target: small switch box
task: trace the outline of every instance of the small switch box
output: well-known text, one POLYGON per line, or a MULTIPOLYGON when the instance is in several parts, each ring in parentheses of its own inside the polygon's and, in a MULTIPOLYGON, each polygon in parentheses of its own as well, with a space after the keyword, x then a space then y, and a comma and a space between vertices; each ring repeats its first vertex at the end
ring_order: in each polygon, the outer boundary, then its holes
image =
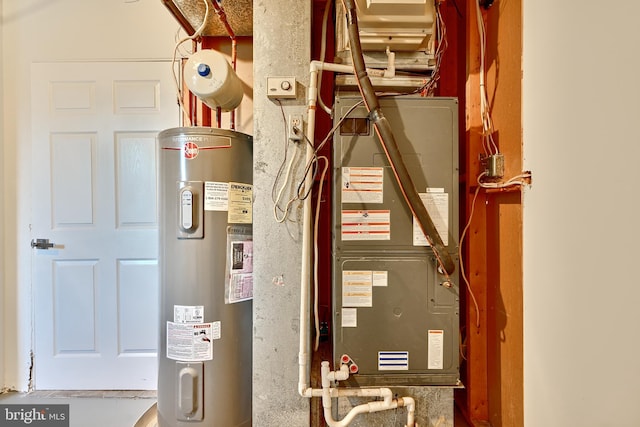
POLYGON ((296 77, 267 77, 267 94, 268 98, 293 99, 297 98, 296 81, 296 77))

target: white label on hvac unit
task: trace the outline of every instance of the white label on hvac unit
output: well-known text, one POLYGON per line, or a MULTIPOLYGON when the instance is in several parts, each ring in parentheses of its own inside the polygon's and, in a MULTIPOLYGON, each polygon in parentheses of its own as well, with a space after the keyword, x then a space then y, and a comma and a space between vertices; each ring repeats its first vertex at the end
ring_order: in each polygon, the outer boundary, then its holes
POLYGON ((342 184, 341 199, 342 203, 383 203, 383 168, 379 167, 342 167, 342 184))
POLYGON ((229 185, 228 223, 252 224, 252 215, 253 187, 251 184, 247 184, 230 182, 229 185))
POLYGON ((387 287, 388 285, 388 271, 372 271, 372 283, 374 287, 387 287))
MULTIPOLYGON (((449 194, 445 193, 443 188, 429 188, 426 193, 419 194, 433 222, 438 233, 443 241, 444 245, 448 245, 448 223, 449 217, 448 213, 449 207, 449 194)), ((413 246, 430 246, 416 218, 413 216, 413 246)))
POLYGON ((342 308, 341 315, 342 313, 342 318, 341 327, 357 327, 357 308, 342 308))
POLYGON ((342 276, 342 307, 372 307, 372 271, 343 271, 342 276))
POLYGON ((174 323, 203 323, 204 319, 204 306, 190 306, 174 305, 174 323))
POLYGON ((379 351, 378 354, 378 370, 381 371, 404 370, 409 370, 409 351, 379 351))
POLYGON ((343 241, 370 240, 390 240, 390 210, 342 210, 341 215, 341 237, 343 241))
POLYGON ((167 338, 167 359, 189 362, 194 361, 205 361, 213 359, 212 330, 212 323, 191 324, 183 323, 167 322, 167 328, 166 332, 167 338))
POLYGON ((228 211, 229 201, 229 183, 223 182, 205 182, 204 211, 228 211))
POLYGON ((444 330, 428 330, 428 369, 443 369, 444 336, 444 330))

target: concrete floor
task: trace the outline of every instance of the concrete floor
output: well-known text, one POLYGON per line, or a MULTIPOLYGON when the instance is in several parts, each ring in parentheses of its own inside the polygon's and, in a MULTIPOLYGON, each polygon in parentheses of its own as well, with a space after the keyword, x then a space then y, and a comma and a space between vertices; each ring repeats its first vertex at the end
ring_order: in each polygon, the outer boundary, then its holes
POLYGON ((0 404, 18 404, 22 405, 39 404, 69 404, 69 413, 70 427, 149 427, 144 424, 135 425, 156 402, 156 391, 150 391, 45 391, 38 391, 30 393, 19 393, 11 392, 0 394, 0 404))
MULTIPOLYGON (((38 391, 30 393, 21 393, 11 392, 0 394, 0 404, 69 404, 70 416, 70 427, 156 427, 155 407, 156 399, 156 391, 38 391)), ((454 423, 454 427, 469 427, 461 414, 456 407, 454 423)))

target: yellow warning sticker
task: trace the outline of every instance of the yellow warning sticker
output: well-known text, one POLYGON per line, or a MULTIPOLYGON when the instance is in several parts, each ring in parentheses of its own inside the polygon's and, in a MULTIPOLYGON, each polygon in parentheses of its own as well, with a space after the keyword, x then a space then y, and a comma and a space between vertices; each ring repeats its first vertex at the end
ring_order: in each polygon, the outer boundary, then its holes
POLYGON ((252 224, 252 205, 253 197, 252 192, 253 186, 249 184, 229 182, 229 189, 228 212, 228 223, 252 224))

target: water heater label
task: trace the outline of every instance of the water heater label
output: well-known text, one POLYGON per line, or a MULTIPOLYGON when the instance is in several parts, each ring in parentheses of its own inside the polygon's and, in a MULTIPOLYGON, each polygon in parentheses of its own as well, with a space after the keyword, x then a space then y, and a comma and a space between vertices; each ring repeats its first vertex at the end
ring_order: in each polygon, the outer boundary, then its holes
MULTIPOLYGON (((419 193, 420 197, 436 228, 444 244, 448 246, 448 240, 449 228, 448 224, 449 216, 449 195, 441 188, 437 189, 428 189, 427 193, 419 193)), ((415 217, 413 217, 413 246, 430 246, 415 217)))
POLYGON ((230 182, 229 187, 228 223, 243 224, 252 224, 252 216, 253 186, 249 184, 230 182))
POLYGON ((174 323, 203 323, 204 319, 204 306, 190 306, 174 305, 174 323))
POLYGON ((228 302, 233 303, 252 299, 253 295, 253 275, 252 271, 253 247, 253 243, 250 239, 245 241, 230 241, 230 262, 229 281, 228 302))
POLYGON ((190 362, 213 360, 213 347, 212 342, 213 338, 212 329, 212 323, 202 323, 196 324, 167 322, 167 328, 166 332, 167 338, 167 359, 190 362))
POLYGON ((444 330, 428 330, 428 364, 427 369, 443 369, 444 338, 444 330))
POLYGON ((229 183, 225 182, 205 182, 205 188, 204 211, 228 211, 229 201, 229 183))
POLYGON ((221 339, 221 321, 215 321, 217 322, 212 322, 212 339, 217 340, 217 339, 221 339))
POLYGON ((383 203, 383 168, 379 167, 342 167, 342 184, 341 199, 342 203, 383 203))
POLYGON ((225 303, 228 304, 242 302, 253 298, 253 252, 252 229, 251 225, 236 225, 227 227, 227 252, 225 272, 225 303))

